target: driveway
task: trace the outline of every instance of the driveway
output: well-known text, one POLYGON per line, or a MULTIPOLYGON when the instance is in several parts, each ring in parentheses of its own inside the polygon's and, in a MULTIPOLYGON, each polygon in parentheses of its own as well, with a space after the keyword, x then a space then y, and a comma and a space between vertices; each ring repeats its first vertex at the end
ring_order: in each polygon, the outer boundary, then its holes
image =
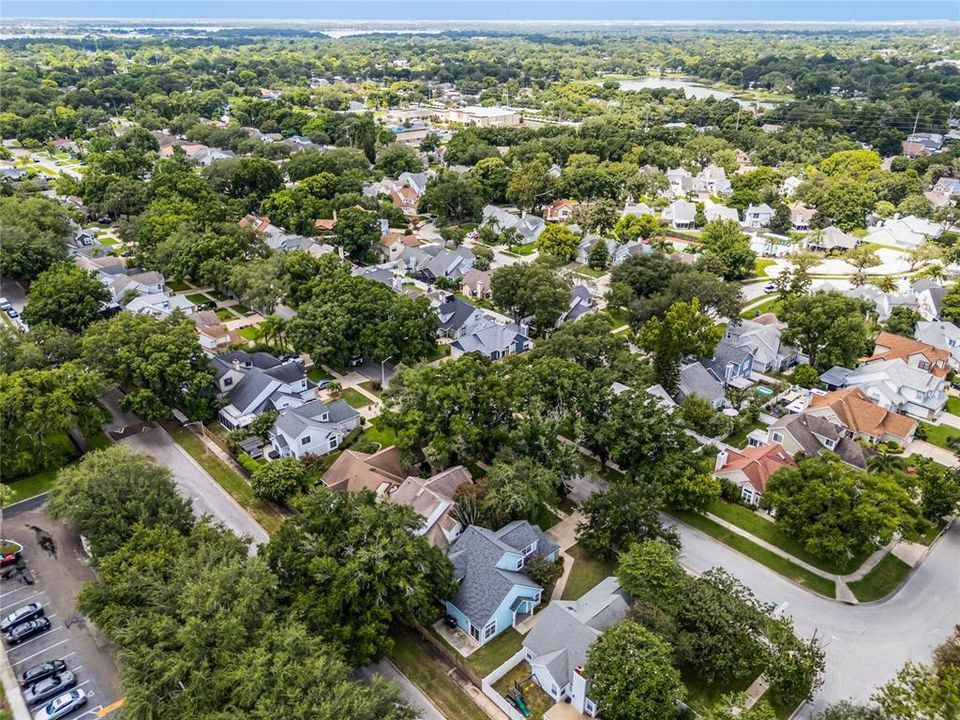
POLYGON ((892 679, 906 661, 928 662, 934 647, 947 639, 960 616, 960 523, 955 521, 897 594, 887 601, 871 605, 850 606, 829 601, 809 593, 762 566, 690 527, 675 523, 682 539, 682 563, 697 573, 718 566, 726 569, 751 588, 760 601, 782 604, 784 614, 792 617, 799 634, 808 638, 815 634, 824 643, 827 663, 823 687, 812 703, 801 712, 800 717, 809 717, 812 712, 844 698, 866 701, 876 688, 892 679))
POLYGON ((956 467, 960 466, 957 455, 951 451, 922 440, 915 439, 904 449, 904 455, 907 457, 915 453, 933 460, 948 467, 956 467))
POLYGON ((400 672, 390 660, 384 659, 379 662, 366 668, 362 668, 360 672, 367 680, 371 680, 376 673, 388 680, 395 682, 408 702, 419 711, 419 720, 448 720, 426 695, 404 675, 400 672))
POLYGON ((158 463, 171 471, 181 493, 191 500, 196 515, 210 515, 238 535, 252 538, 251 553, 258 546, 268 541, 267 533, 178 445, 161 429, 154 427, 125 438, 121 442, 136 451, 152 455, 158 463))

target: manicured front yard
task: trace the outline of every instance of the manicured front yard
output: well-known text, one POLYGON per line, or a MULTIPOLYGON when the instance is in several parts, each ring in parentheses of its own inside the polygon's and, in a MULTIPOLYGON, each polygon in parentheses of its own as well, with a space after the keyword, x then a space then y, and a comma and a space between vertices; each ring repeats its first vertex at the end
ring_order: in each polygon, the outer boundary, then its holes
POLYGON ((950 438, 960 437, 960 429, 947 425, 933 425, 919 420, 919 424, 923 429, 926 441, 939 447, 946 449, 950 449, 947 442, 950 438))
POLYGON ((341 391, 340 398, 346 401, 352 408, 360 408, 365 407, 371 404, 371 401, 365 396, 355 389, 347 387, 341 391))
POLYGON ((170 280, 165 283, 168 290, 175 292, 187 291, 190 287, 187 283, 175 280, 170 280))
POLYGON ((708 508, 710 512, 761 539, 787 552, 797 558, 829 573, 846 574, 852 572, 861 565, 870 553, 862 553, 846 562, 836 563, 816 557, 805 550, 800 542, 784 533, 776 523, 767 520, 749 508, 715 499, 708 508))
POLYGON ((847 585, 860 602, 868 602, 882 599, 894 591, 904 580, 910 571, 911 567, 892 554, 888 554, 862 579, 847 585))
POLYGON ((948 396, 946 406, 946 411, 951 414, 956 416, 960 416, 960 397, 954 396, 948 396))
POLYGON ((765 429, 768 427, 759 420, 754 423, 745 425, 734 432, 725 439, 725 443, 737 448, 744 448, 747 442, 747 435, 755 429, 765 429))
POLYGON ((195 293, 193 294, 189 294, 186 296, 189 301, 195 304, 203 304, 213 302, 213 299, 202 293, 195 293))
POLYGON ((319 364, 315 364, 308 368, 306 373, 308 378, 309 379, 314 382, 319 382, 325 380, 333 380, 332 376, 319 364))
POLYGON ((428 656, 424 647, 409 629, 403 628, 393 634, 393 647, 388 656, 400 670, 407 677, 427 695, 446 717, 462 720, 489 720, 487 716, 454 681, 447 676, 443 668, 428 656))
POLYGON ((234 320, 239 317, 228 308, 222 307, 216 309, 215 312, 218 318, 222 321, 227 321, 234 320))
POLYGON ((700 714, 705 713, 715 706, 725 694, 745 692, 751 683, 750 681, 742 682, 720 682, 710 685, 704 683, 697 677, 691 673, 683 673, 681 677, 687 690, 686 703, 700 714))
POLYGON ((378 398, 382 398, 384 394, 382 388, 379 387, 379 383, 374 384, 374 381, 365 381, 359 384, 364 390, 378 397, 378 398))
POLYGON ((566 551, 574 560, 565 586, 562 593, 561 600, 576 600, 603 580, 613 574, 615 570, 615 565, 597 558, 578 545, 574 545, 566 551))
POLYGON ((811 572, 729 530, 700 514, 685 512, 672 508, 667 512, 678 519, 736 550, 774 571, 804 587, 831 599, 835 597, 835 583, 811 572))
POLYGON ((396 432, 391 428, 382 427, 378 417, 370 422, 363 434, 366 439, 380 444, 382 448, 396 444, 396 432))
MULTIPOLYGON (((7 504, 11 504, 49 492, 55 483, 57 474, 64 468, 79 462, 78 452, 76 447, 66 434, 57 440, 57 449, 63 453, 63 464, 26 477, 10 481, 3 482, 11 488, 13 494, 7 504)), ((88 440, 91 451, 101 449, 111 444, 111 440, 101 431, 88 440)))
POLYGON ((521 256, 528 256, 534 253, 537 249, 537 243, 530 243, 523 245, 516 245, 509 249, 511 253, 521 256))
POLYGON ((479 648, 466 658, 467 664, 482 678, 488 675, 521 649, 523 637, 515 628, 509 628, 479 648))
POLYGON ((251 341, 255 341, 258 336, 258 331, 257 326, 248 326, 244 327, 237 331, 240 336, 247 340, 251 341))
POLYGON ((751 319, 761 314, 769 312, 775 313, 779 312, 781 304, 778 296, 770 296, 761 303, 749 309, 741 312, 741 318, 751 319))
POLYGON ((775 259, 765 258, 757 258, 755 261, 755 276, 763 278, 767 278, 768 276, 765 271, 767 268, 776 264, 775 259))
POLYGON ((523 703, 529 711, 528 720, 541 720, 543 716, 555 703, 536 683, 531 676, 531 668, 527 662, 521 662, 493 685, 493 689, 504 697, 515 694, 515 686, 519 686, 523 703))
POLYGON ((429 355, 425 356, 422 361, 427 363, 435 361, 450 355, 450 345, 446 343, 444 344, 437 344, 429 355))
POLYGON ((594 278, 599 278, 606 274, 609 270, 598 270, 586 265, 582 265, 575 262, 571 267, 574 272, 594 278))
POLYGON ((181 427, 168 428, 168 431, 175 441, 229 494, 261 525, 269 535, 277 531, 284 520, 283 515, 271 506, 255 497, 251 488, 247 481, 206 448, 202 441, 190 431, 181 427))

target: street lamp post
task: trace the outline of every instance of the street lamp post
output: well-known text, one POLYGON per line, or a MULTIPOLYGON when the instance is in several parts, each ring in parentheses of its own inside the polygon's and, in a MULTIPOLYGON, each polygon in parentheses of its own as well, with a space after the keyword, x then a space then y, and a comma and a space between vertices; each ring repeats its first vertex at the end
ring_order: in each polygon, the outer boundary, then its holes
POLYGON ((385 363, 391 359, 392 359, 392 356, 388 356, 388 357, 381 361, 381 388, 385 390, 385 363))

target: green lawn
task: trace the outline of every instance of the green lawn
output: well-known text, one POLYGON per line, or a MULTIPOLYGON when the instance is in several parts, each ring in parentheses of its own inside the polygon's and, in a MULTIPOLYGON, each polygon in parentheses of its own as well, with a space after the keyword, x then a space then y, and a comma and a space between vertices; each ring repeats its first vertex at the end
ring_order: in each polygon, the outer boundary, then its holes
POLYGON ((951 414, 956 416, 960 416, 960 397, 954 396, 948 396, 946 406, 946 411, 951 414))
POLYGON ((179 292, 188 290, 191 287, 187 283, 175 280, 170 280, 165 283, 168 289, 174 292, 179 292))
POLYGON ((759 420, 757 422, 744 426, 729 435, 725 440, 726 443, 737 448, 744 448, 747 441, 747 435, 755 429, 765 429, 768 427, 759 420))
POLYGON ((574 545, 566 551, 574 560, 573 564, 561 597, 564 600, 576 600, 603 580, 613 574, 615 570, 615 565, 596 558, 578 545, 574 545))
POLYGON ((756 258, 754 272, 757 277, 764 278, 769 278, 765 271, 767 268, 776 264, 775 259, 765 258, 756 258))
POLYGON ((197 463, 261 525, 269 535, 277 531, 284 520, 284 516, 273 507, 255 497, 251 488, 247 481, 206 448, 199 438, 185 428, 167 428, 171 436, 197 463))
POLYGON ((246 326, 237 331, 240 336, 247 340, 251 341, 255 341, 258 336, 258 331, 257 326, 246 326))
POLYGON ((741 318, 751 319, 761 314, 769 312, 778 313, 780 310, 780 302, 778 296, 770 296, 758 305, 750 309, 741 312, 741 318))
POLYGON ((359 384, 364 390, 374 395, 379 398, 382 398, 384 394, 382 389, 377 386, 373 381, 365 381, 359 384))
MULTIPOLYGON (((47 492, 53 487, 57 475, 62 469, 79 461, 77 448, 65 433, 56 440, 57 451, 63 453, 63 464, 20 479, 16 479, 5 483, 11 487, 13 494, 8 503, 13 503, 40 495, 47 492)), ((110 445, 112 441, 100 430, 98 433, 88 440, 91 451, 101 449, 110 445)))
POLYGON ((319 364, 315 364, 307 369, 307 378, 314 382, 319 382, 323 380, 333 380, 332 376, 319 364))
POLYGON ((116 245, 118 241, 109 236, 103 235, 104 236, 97 237, 97 241, 100 245, 105 246, 111 246, 116 245))
POLYGON ((241 304, 236 304, 231 308, 238 313, 244 316, 251 315, 256 312, 246 306, 241 304))
POLYGON ((575 263, 570 267, 574 272, 594 278, 599 278, 606 274, 609 270, 598 270, 586 265, 582 265, 575 263))
POLYGON ((226 295, 216 290, 212 290, 208 293, 215 299, 221 301, 227 299, 226 295))
MULTIPOLYGON (((434 346, 434 348, 429 355, 425 356, 422 361, 427 363, 435 361, 450 355, 450 344, 446 343, 444 344, 438 344, 434 346)), ((475 301, 470 301, 475 303, 475 301)))
POLYGON ((926 441, 945 449, 950 449, 947 443, 948 438, 960 437, 960 430, 951 426, 945 425, 933 425, 919 420, 919 425, 923 428, 926 441))
POLYGON ((529 712, 526 716, 529 720, 542 720, 543 715, 556 703, 531 679, 532 670, 525 660, 512 669, 492 686, 495 691, 504 696, 509 692, 513 693, 515 684, 520 684, 522 699, 529 712))
POLYGON ((445 716, 459 720, 489 720, 487 716, 457 684, 449 678, 442 667, 430 658, 420 640, 409 630, 405 628, 397 631, 393 634, 393 647, 387 655, 407 677, 429 697, 445 716))
POLYGON ((772 552, 725 528, 702 515, 677 510, 670 508, 669 514, 734 549, 787 578, 806 588, 831 599, 835 598, 835 586, 834 582, 810 572, 772 552))
POLYGON ((366 439, 380 444, 382 448, 396 444, 396 432, 391 428, 382 428, 378 418, 370 422, 367 426, 363 434, 366 439))
POLYGON ((189 301, 195 304, 203 304, 213 302, 213 299, 202 293, 195 293, 193 294, 189 294, 186 296, 189 301))
POLYGON ((523 637, 515 628, 509 628, 479 648, 466 658, 467 663, 481 678, 485 677, 521 649, 523 637))
POLYGON ((738 682, 730 682, 725 678, 720 682, 710 685, 703 683, 701 679, 692 673, 684 672, 681 676, 683 683, 687 690, 687 695, 685 702, 696 711, 701 714, 705 713, 715 706, 725 694, 746 692, 752 681, 738 682))
POLYGON ((521 256, 528 256, 534 253, 537 249, 537 242, 527 244, 514 246, 510 251, 514 254, 521 256))
POLYGON ((610 319, 612 327, 618 328, 629 323, 629 315, 626 310, 619 308, 613 308, 609 307, 599 312, 607 315, 610 319))
POLYGON ((844 563, 836 563, 816 557, 804 549, 800 542, 783 532, 776 523, 768 521, 747 507, 715 499, 708 508, 710 512, 761 539, 787 552, 796 558, 827 572, 837 574, 848 574, 860 566, 870 553, 862 553, 844 563))
POLYGON ((352 408, 360 408, 365 407, 371 404, 371 401, 365 396, 355 389, 347 387, 341 391, 340 398, 346 401, 352 408))
POLYGON ((910 571, 911 567, 892 554, 888 554, 862 579, 847 585, 860 602, 868 602, 882 599, 894 591, 904 580, 910 571))
POLYGON ((222 321, 228 321, 238 319, 238 315, 228 308, 222 307, 216 309, 215 312, 218 318, 222 321))

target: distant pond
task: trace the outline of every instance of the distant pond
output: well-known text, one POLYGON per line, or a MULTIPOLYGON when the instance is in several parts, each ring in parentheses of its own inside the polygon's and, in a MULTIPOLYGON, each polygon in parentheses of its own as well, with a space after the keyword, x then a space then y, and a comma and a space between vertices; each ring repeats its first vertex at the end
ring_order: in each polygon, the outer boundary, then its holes
POLYGON ((776 107, 776 103, 758 101, 740 98, 733 93, 712 88, 690 81, 656 77, 647 77, 637 80, 624 80, 619 82, 620 89, 631 91, 662 88, 669 89, 682 89, 688 97, 695 99, 704 99, 712 97, 718 100, 734 99, 743 106, 755 106, 766 109, 772 109, 776 107))

